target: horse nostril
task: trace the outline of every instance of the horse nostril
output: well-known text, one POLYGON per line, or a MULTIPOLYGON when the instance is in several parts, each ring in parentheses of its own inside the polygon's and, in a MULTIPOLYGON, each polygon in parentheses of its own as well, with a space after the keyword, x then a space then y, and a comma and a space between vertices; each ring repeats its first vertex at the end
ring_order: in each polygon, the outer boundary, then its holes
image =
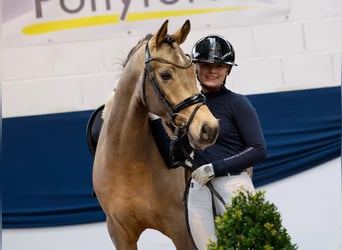
POLYGON ((209 126, 206 122, 202 127, 201 132, 201 139, 207 141, 212 141, 216 139, 218 130, 216 127, 209 126))

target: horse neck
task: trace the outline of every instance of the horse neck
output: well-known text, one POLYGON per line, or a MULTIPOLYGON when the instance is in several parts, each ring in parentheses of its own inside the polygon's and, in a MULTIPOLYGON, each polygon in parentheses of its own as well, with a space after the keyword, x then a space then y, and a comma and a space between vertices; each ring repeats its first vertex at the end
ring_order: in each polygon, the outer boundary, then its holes
MULTIPOLYGON (((140 151, 136 150, 135 152, 140 152, 142 147, 146 147, 146 143, 152 138, 149 131, 148 124, 148 110, 143 104, 141 97, 143 69, 137 70, 138 66, 131 64, 126 65, 121 78, 117 86, 113 105, 111 109, 107 125, 108 129, 107 136, 114 139, 112 140, 119 149, 121 145, 129 145, 132 149, 140 147, 140 151)), ((121 148, 127 148, 127 146, 121 148)))

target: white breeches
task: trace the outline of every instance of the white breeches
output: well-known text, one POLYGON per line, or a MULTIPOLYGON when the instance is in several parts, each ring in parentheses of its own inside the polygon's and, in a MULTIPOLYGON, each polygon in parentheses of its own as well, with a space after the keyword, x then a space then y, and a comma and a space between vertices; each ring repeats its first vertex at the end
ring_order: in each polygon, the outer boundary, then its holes
MULTIPOLYGON (((196 181, 192 179, 190 185, 188 197, 188 220, 192 236, 196 245, 199 250, 206 250, 209 242, 209 238, 214 241, 216 241, 214 216, 212 200, 212 196, 210 191, 207 186, 202 186, 196 181)), ((247 172, 242 172, 241 174, 237 175, 217 177, 210 181, 214 187, 223 198, 228 205, 234 195, 234 192, 242 187, 248 191, 254 193, 255 191, 252 181, 247 172)), ((217 215, 221 215, 224 213, 225 209, 224 205, 218 199, 214 194, 215 207, 217 215)))

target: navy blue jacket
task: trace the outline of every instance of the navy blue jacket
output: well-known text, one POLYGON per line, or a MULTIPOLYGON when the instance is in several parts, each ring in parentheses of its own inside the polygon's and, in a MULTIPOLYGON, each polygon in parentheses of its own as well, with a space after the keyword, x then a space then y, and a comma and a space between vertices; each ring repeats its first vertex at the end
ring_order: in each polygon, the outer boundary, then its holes
MULTIPOLYGON (((243 95, 235 93, 223 87, 222 89, 216 92, 206 93, 207 103, 209 109, 212 113, 219 121, 219 134, 216 143, 202 151, 195 151, 194 158, 197 167, 207 163, 212 163, 214 167, 215 176, 220 176, 225 175, 230 172, 242 171, 262 161, 266 158, 266 145, 258 116, 255 109, 246 97, 243 95)), ((170 139, 161 124, 160 120, 151 122, 151 126, 152 132, 161 153, 164 159, 168 159, 170 139)), ((176 158, 181 158, 178 151, 176 158)))

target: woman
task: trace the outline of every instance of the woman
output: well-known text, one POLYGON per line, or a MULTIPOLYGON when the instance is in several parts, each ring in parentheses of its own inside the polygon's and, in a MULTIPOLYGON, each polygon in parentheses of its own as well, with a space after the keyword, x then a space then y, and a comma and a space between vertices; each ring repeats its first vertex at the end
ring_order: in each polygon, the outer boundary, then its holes
MULTIPOLYGON (((192 236, 198 249, 205 250, 209 240, 216 241, 214 216, 223 214, 225 208, 223 202, 218 199, 219 195, 223 198, 224 202, 229 203, 235 191, 243 187, 246 191, 255 192, 252 181, 246 170, 252 166, 266 159, 266 145, 257 113, 249 101, 245 96, 233 92, 225 87, 226 78, 230 73, 233 66, 238 66, 235 62, 235 53, 231 43, 219 35, 210 35, 199 40, 194 46, 192 52, 192 59, 196 66, 197 77, 201 87, 201 92, 206 96, 208 108, 219 121, 220 130, 216 143, 202 151, 195 151, 193 158, 195 163, 190 184, 188 196, 188 220, 192 236)), ((159 121, 151 121, 151 127, 157 143, 164 158, 167 151, 166 134, 162 129, 159 121)))

